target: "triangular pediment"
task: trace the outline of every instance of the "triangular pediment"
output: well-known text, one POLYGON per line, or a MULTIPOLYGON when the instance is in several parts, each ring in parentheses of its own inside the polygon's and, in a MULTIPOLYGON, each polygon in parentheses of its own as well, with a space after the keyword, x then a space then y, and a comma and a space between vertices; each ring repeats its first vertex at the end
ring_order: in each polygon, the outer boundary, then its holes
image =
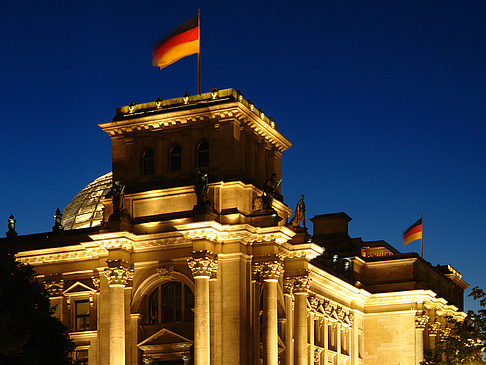
POLYGON ((157 345, 178 344, 185 343, 192 344, 192 341, 180 335, 165 328, 163 328, 137 345, 140 348, 157 345))
POLYGON ((63 292, 64 295, 74 294, 83 292, 87 292, 92 293, 96 292, 96 290, 86 285, 81 282, 77 281, 63 292))

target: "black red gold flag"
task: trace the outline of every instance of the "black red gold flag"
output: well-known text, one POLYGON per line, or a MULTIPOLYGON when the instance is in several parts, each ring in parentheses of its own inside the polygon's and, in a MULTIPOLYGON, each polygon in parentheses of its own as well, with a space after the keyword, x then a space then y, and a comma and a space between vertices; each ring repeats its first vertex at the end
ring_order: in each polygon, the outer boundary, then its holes
POLYGON ((153 65, 162 68, 166 67, 182 58, 190 55, 199 53, 200 49, 199 30, 199 16, 195 16, 179 26, 154 47, 152 53, 152 57, 153 65))
POLYGON ((405 231, 403 235, 404 245, 406 245, 411 242, 415 240, 422 239, 423 235, 422 223, 422 218, 421 218, 411 226, 405 231))

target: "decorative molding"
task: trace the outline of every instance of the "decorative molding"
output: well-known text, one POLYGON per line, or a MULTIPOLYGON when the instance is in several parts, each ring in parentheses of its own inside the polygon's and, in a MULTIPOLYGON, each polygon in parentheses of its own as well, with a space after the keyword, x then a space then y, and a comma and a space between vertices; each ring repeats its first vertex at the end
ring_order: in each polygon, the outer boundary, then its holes
POLYGON ((134 269, 129 266, 128 262, 121 260, 107 260, 108 268, 105 269, 104 272, 105 275, 108 280, 109 286, 126 286, 129 281, 133 280, 134 273, 134 269))

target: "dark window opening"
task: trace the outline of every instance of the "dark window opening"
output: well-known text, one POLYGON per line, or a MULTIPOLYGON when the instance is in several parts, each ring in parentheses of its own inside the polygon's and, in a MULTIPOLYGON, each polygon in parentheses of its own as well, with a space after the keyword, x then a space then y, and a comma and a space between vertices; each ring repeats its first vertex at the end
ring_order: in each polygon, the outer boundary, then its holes
POLYGON ((170 172, 182 170, 181 169, 181 147, 178 145, 176 145, 171 148, 170 153, 170 172))
POLYGON ((158 287, 149 297, 149 324, 153 324, 158 323, 158 318, 159 296, 159 292, 158 287))
POLYGON ((152 175, 154 172, 154 153, 152 149, 149 149, 144 152, 142 159, 142 175, 152 175))
POLYGON ((194 321, 194 296, 190 288, 181 282, 169 282, 163 284, 155 289, 148 297, 148 308, 147 324, 167 323, 185 321, 194 321))
POLYGON ((76 301, 75 304, 75 331, 80 331, 89 330, 89 319, 90 311, 89 302, 88 300, 85 300, 81 301, 76 301))
POLYGON ((209 142, 205 141, 201 143, 200 143, 197 149, 197 168, 209 167, 209 142))

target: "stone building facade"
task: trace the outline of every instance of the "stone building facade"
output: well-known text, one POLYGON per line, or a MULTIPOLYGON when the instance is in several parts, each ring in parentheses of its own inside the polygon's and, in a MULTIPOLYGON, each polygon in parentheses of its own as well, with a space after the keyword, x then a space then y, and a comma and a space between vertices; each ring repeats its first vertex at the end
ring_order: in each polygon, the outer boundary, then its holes
POLYGON ((64 230, 3 239, 15 240, 18 260, 31 264, 47 287, 57 315, 68 328, 76 346, 76 357, 88 365, 176 364, 219 365, 233 364, 300 365, 417 364, 423 357, 424 349, 434 347, 439 338, 448 334, 446 316, 463 319, 463 294, 467 285, 451 266, 433 266, 415 254, 402 254, 383 241, 364 242, 348 235, 349 216, 344 213, 322 214, 313 218, 313 237, 299 222, 290 224, 291 212, 280 193, 281 157, 292 144, 277 131, 275 122, 235 90, 214 90, 208 93, 117 108, 113 121, 99 125, 111 137, 113 149, 113 172, 96 179, 78 194, 65 209, 63 221, 64 230))

